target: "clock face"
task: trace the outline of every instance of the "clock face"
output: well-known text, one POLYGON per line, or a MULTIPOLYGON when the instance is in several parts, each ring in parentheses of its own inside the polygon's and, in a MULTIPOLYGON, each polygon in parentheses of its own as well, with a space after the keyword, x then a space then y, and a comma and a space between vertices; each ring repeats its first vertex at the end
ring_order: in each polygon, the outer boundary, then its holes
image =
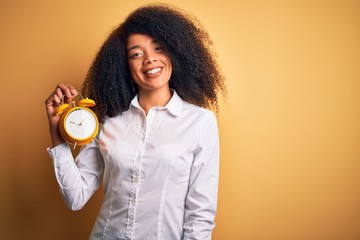
POLYGON ((92 137, 97 128, 97 122, 95 117, 92 112, 89 111, 85 109, 79 108, 76 109, 69 113, 65 121, 66 130, 68 134, 72 137, 76 139, 83 139, 87 138, 92 137))

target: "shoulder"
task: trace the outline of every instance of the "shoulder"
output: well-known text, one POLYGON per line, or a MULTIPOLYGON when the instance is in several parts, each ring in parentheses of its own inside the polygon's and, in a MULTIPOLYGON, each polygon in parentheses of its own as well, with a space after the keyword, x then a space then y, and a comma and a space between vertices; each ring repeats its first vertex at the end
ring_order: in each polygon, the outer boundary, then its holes
POLYGON ((196 105, 183 100, 182 99, 183 103, 183 112, 191 112, 196 113, 201 115, 205 115, 210 114, 214 115, 214 113, 210 110, 206 108, 202 107, 196 105))
POLYGON ((198 119, 196 120, 203 123, 206 122, 216 122, 216 116, 213 111, 210 110, 193 104, 183 101, 183 106, 182 111, 181 113, 186 116, 191 116, 196 119, 198 119))

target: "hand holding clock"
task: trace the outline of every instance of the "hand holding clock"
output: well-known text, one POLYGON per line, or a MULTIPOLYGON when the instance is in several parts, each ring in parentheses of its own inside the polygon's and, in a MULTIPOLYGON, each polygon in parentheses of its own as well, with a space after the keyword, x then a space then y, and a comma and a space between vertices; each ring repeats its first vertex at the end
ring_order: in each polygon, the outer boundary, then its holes
POLYGON ((61 136, 58 128, 60 119, 60 116, 56 116, 56 111, 58 106, 62 104, 62 99, 64 99, 66 103, 70 104, 74 97, 78 95, 77 91, 72 85, 68 84, 59 83, 55 89, 45 101, 45 105, 46 107, 49 124, 49 128, 52 141, 52 146, 54 147, 64 142, 64 140, 61 136))

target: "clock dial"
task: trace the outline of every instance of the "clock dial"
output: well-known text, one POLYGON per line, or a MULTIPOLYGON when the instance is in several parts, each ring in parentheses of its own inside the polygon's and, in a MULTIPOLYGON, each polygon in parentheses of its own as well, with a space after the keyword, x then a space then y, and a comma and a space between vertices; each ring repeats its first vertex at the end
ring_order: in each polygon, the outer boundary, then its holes
POLYGON ((91 137, 94 133, 96 131, 97 123, 95 116, 89 111, 85 109, 79 108, 69 113, 65 121, 66 130, 70 136, 76 139, 83 139, 91 137))

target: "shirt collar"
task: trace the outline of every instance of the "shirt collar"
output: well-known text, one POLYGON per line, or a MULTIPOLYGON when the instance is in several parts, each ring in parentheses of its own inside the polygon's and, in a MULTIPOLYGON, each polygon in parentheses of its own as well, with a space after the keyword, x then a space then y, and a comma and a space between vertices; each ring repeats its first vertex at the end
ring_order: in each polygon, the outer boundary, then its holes
MULTIPOLYGON (((159 107, 157 108, 163 109, 167 109, 172 115, 177 116, 181 113, 183 106, 183 100, 178 95, 175 90, 171 89, 171 90, 173 93, 173 94, 169 102, 163 107, 159 107)), ((131 105, 137 108, 142 109, 138 101, 138 94, 132 99, 131 104, 131 105)))

